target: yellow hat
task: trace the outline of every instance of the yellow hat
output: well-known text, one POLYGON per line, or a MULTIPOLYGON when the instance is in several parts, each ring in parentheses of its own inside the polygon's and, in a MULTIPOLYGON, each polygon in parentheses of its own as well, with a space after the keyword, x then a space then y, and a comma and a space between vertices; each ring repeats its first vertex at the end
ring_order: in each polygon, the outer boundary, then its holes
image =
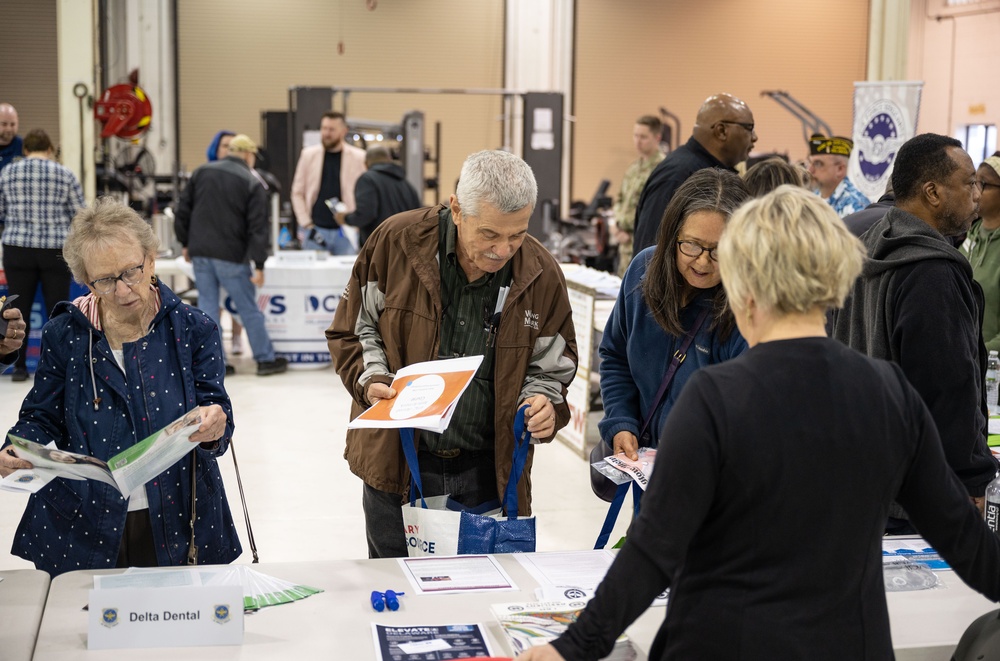
POLYGON ((810 155, 832 154, 837 155, 850 156, 853 147, 853 143, 849 138, 843 137, 827 137, 820 134, 813 134, 810 139, 809 143, 810 149, 810 155))
POLYGON ((229 144, 229 153, 250 153, 257 154, 258 150, 256 143, 245 134, 238 134, 233 137, 229 144))

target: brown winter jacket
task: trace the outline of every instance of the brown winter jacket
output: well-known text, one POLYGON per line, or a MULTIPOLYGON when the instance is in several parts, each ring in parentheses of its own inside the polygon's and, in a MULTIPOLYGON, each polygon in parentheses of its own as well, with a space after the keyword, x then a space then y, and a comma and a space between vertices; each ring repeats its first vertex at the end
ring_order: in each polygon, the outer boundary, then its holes
MULTIPOLYGON (((326 335, 334 366, 354 400, 351 412, 352 419, 365 410, 364 387, 372 378, 388 383, 397 370, 411 364, 438 358, 442 310, 438 256, 439 240, 439 215, 444 205, 397 214, 382 223, 363 246, 326 335)), ((498 493, 503 494, 511 469, 511 457, 514 443, 512 426, 517 407, 526 397, 544 393, 554 404, 557 431, 570 420, 565 390, 576 374, 577 354, 573 321, 564 278, 558 263, 538 241, 528 236, 512 259, 512 285, 504 305, 494 350, 496 478, 498 493)), ((377 490, 407 494, 409 475, 396 429, 348 430, 345 456, 352 472, 377 490)), ((518 489, 519 515, 530 515, 530 469, 533 457, 531 452, 518 489)))

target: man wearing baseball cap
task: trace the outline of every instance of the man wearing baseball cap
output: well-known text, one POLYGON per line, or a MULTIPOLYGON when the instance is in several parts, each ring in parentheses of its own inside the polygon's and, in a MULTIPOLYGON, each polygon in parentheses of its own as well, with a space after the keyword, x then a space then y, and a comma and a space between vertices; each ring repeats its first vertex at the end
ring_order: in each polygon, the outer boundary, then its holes
POLYGON ((827 137, 820 134, 813 134, 810 139, 809 172, 818 187, 818 194, 830 204, 841 218, 865 208, 870 204, 870 200, 852 183, 847 175, 847 167, 854 142, 844 137, 827 137))
MULTIPOLYGON (((265 326, 265 319, 256 302, 256 288, 264 285, 264 264, 267 257, 269 230, 267 211, 267 192, 252 170, 256 162, 257 146, 248 136, 239 133, 230 140, 228 155, 224 159, 208 163, 195 170, 182 193, 175 220, 175 234, 182 245, 185 259, 193 263, 200 308, 219 325, 220 286, 227 291, 245 328, 257 365, 257 376, 264 376, 287 371, 287 359, 276 356, 265 326)), ((233 373, 231 366, 227 366, 227 374, 233 373)))

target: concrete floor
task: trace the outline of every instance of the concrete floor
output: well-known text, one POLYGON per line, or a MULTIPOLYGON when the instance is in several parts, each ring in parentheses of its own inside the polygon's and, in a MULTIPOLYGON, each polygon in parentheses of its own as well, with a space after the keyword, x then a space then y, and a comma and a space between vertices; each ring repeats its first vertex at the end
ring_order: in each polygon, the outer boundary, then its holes
MULTIPOLYGON (((238 373, 226 381, 233 404, 236 426, 235 442, 248 505, 261 560, 269 563, 367 557, 361 498, 362 481, 349 472, 343 453, 350 401, 347 393, 333 369, 295 369, 285 374, 261 378, 254 374, 255 365, 249 356, 232 359, 238 373)), ((537 551, 590 549, 598 534, 608 507, 590 492, 587 462, 562 442, 556 441, 536 448, 532 477, 534 512, 537 518, 537 551)), ((28 496, 0 491, 0 570, 31 567, 30 563, 10 555, 9 548, 28 496)), ((15 422, 21 402, 33 383, 12 383, 9 373, 0 377, 0 429, 7 430, 15 422)), ((245 550, 238 562, 251 562, 232 458, 228 455, 220 460, 229 498, 245 550)), ((628 526, 627 515, 623 515, 611 540, 617 540, 628 526)))

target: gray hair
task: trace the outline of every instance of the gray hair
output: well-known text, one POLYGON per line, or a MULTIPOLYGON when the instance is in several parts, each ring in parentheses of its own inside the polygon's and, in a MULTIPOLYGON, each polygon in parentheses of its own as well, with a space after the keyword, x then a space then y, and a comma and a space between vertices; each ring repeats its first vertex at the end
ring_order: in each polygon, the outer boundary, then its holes
POLYGON ((530 166, 520 158, 508 152, 487 150, 473 153, 463 163, 456 191, 456 196, 463 213, 470 217, 479 217, 482 204, 488 204, 504 214, 516 212, 528 207, 533 209, 537 198, 537 184, 530 166))
POLYGON ((75 280, 81 284, 86 284, 89 279, 86 267, 86 256, 131 241, 139 245, 145 255, 156 255, 159 247, 159 240, 149 224, 137 212, 111 197, 100 197, 92 207, 81 209, 73 219, 69 232, 63 247, 63 256, 75 280))

